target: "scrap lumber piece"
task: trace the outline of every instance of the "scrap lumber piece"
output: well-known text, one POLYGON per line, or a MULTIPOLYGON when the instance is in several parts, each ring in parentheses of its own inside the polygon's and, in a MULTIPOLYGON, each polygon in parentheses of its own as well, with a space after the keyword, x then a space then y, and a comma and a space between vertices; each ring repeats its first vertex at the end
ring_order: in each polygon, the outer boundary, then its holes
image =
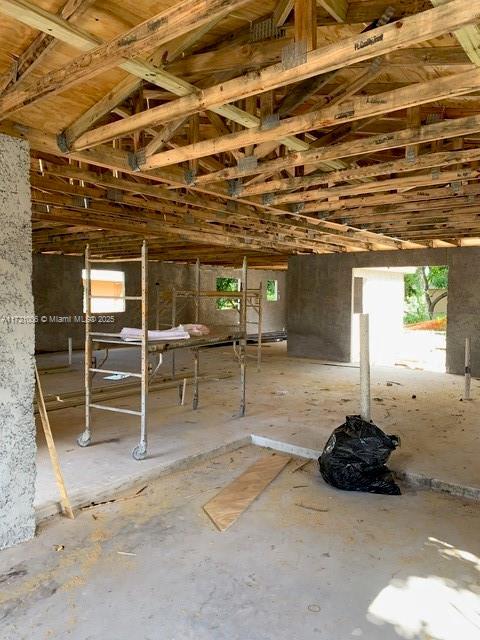
POLYGON ((36 400, 43 428, 52 465, 60 495, 60 503, 62 508, 62 512, 70 519, 74 519, 74 515, 66 488, 59 460, 54 441, 46 408, 38 370, 35 362, 36 394, 36 400))
POLYGON ((219 531, 224 531, 231 526, 248 507, 277 476, 290 461, 290 456, 274 454, 260 458, 242 474, 227 486, 211 500, 202 507, 219 531))

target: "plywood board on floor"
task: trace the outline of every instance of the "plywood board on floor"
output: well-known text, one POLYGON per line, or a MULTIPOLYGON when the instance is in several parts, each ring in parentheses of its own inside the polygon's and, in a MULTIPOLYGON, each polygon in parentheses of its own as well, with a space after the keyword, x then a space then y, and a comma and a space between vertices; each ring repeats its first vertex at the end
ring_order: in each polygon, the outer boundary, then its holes
POLYGON ((252 465, 241 475, 228 485, 203 507, 205 511, 215 525, 220 531, 224 531, 234 523, 238 518, 260 494, 277 476, 290 461, 290 456, 271 454, 260 459, 252 465))

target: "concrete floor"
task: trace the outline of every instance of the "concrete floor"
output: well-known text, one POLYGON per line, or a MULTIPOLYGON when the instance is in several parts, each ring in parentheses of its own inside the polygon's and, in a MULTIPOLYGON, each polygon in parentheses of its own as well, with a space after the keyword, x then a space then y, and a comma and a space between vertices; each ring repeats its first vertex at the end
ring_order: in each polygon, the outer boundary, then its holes
POLYGON ((292 472, 297 463, 292 462, 227 532, 219 533, 201 509, 203 504, 259 457, 270 453, 250 446, 151 482, 138 497, 83 510, 75 521, 56 518, 43 525, 37 539, 0 553, 0 634, 3 640, 211 640, 346 640, 351 637, 372 640, 478 640, 480 636, 480 587, 477 579, 480 566, 480 512, 477 504, 426 491, 406 493, 399 497, 341 492, 324 485, 313 462, 302 471, 292 472))
MULTIPOLYGON (((285 343, 265 345, 262 372, 257 373, 252 359, 247 374, 247 417, 237 418, 239 392, 237 371, 230 349, 210 349, 202 353, 201 367, 204 372, 233 371, 233 378, 203 383, 200 388, 200 409, 194 412, 190 405, 178 406, 176 389, 157 392, 150 395, 150 432, 149 457, 139 463, 129 455, 138 440, 138 421, 130 416, 95 411, 94 445, 82 450, 75 443, 75 437, 83 428, 83 407, 52 412, 50 417, 68 488, 74 504, 86 504, 110 497, 116 490, 126 488, 134 482, 148 481, 166 471, 197 459, 240 447, 252 433, 302 446, 321 450, 333 429, 343 422, 345 415, 358 412, 358 368, 324 365, 314 360, 287 358, 285 343)), ((372 373, 373 419, 384 431, 401 435, 403 445, 391 458, 391 468, 467 487, 480 488, 480 434, 477 405, 480 400, 480 382, 472 382, 473 402, 460 402, 463 386, 462 377, 396 367, 374 367, 372 373)), ((39 435, 37 502, 39 518, 56 512, 58 497, 42 435, 39 435)), ((45 392, 58 393, 82 387, 82 353, 74 353, 74 371, 41 376, 45 392)), ((121 368, 133 367, 131 350, 125 348, 113 354, 110 366, 121 368)), ((39 363, 43 366, 66 361, 63 354, 40 356, 39 363)), ((125 407, 134 407, 136 398, 132 396, 116 402, 125 407)), ((186 355, 178 364, 179 368, 191 364, 186 355)), ((191 402, 191 388, 186 397, 191 402)))

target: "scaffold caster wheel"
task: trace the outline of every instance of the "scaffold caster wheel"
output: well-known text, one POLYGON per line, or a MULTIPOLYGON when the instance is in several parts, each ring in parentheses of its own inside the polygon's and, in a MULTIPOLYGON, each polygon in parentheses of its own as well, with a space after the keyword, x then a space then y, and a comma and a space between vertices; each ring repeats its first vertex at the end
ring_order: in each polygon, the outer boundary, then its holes
POLYGON ((85 434, 85 432, 82 432, 77 438, 77 445, 81 447, 86 447, 90 445, 91 441, 91 436, 85 434))
POLYGON ((146 455, 146 446, 144 445, 138 445, 133 449, 132 453, 132 457, 136 460, 141 460, 145 459, 146 455))

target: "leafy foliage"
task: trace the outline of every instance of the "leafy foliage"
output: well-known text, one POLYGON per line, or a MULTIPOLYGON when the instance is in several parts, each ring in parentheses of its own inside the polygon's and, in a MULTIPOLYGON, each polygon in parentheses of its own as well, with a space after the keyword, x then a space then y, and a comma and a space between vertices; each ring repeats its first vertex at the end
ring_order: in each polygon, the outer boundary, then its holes
POLYGON ((405 274, 405 299, 406 305, 404 319, 406 325, 412 324, 432 319, 436 304, 447 295, 445 293, 435 296, 432 295, 432 290, 437 289, 448 289, 448 266, 433 266, 431 267, 420 267, 412 274, 405 274))
MULTIPOLYGON (((216 282, 216 290, 229 292, 236 291, 240 291, 240 283, 239 279, 235 278, 225 277, 217 277, 216 282)), ((225 298, 219 298, 217 301, 217 309, 221 310, 230 309, 237 309, 239 306, 239 301, 235 299, 225 298)))
POLYGON ((275 280, 267 280, 266 287, 266 297, 267 301, 277 301, 278 299, 278 294, 277 281, 275 280))

